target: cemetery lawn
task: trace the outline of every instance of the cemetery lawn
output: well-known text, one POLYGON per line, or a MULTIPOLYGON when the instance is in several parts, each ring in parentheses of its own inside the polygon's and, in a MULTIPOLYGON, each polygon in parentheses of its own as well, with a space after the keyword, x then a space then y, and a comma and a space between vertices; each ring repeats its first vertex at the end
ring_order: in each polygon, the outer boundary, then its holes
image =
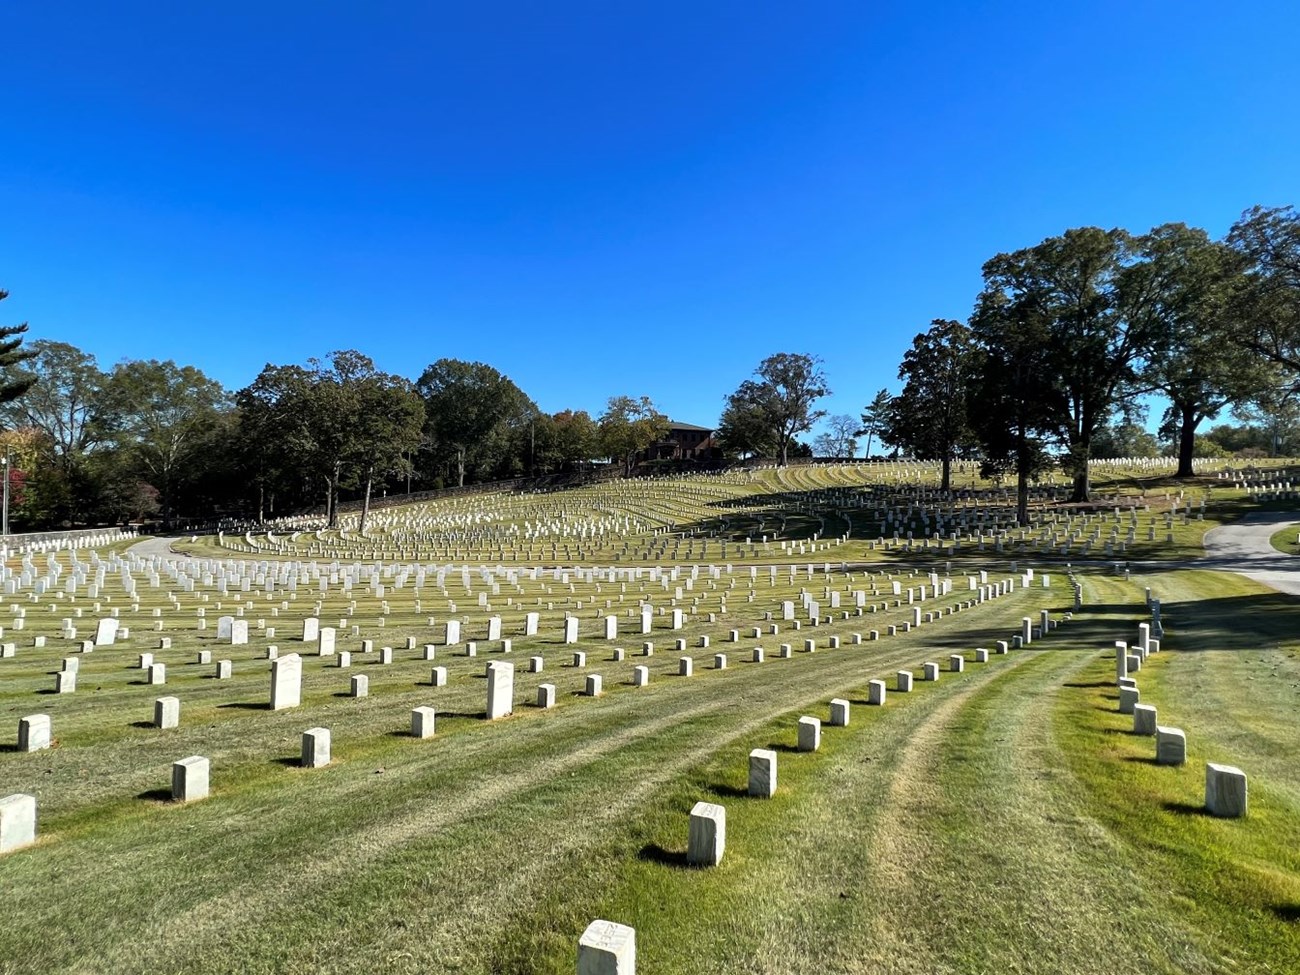
MULTIPOLYGON (((743 798, 744 768, 739 756, 721 755, 694 772, 637 832, 638 854, 611 859, 585 877, 587 886, 567 887, 517 929, 505 970, 569 971, 562 931, 585 915, 635 920, 641 957, 651 971, 860 972, 1300 972, 1300 773, 1296 766, 1296 722, 1300 712, 1300 606, 1236 575, 1187 571, 1147 579, 1163 597, 1167 652, 1151 657, 1139 676, 1144 701, 1188 734, 1189 762, 1180 769, 1153 765, 1154 740, 1131 735, 1132 717, 1117 714, 1113 652, 1095 648, 1135 634, 1142 588, 1110 577, 1089 577, 1090 608, 1051 637, 1051 649, 1016 651, 977 676, 967 672, 944 694, 894 696, 850 734, 828 734, 819 755, 781 755, 781 789, 771 802, 743 798), (680 865, 685 810, 700 796, 727 805, 729 846, 722 866, 705 872, 680 865), (1219 820, 1202 813, 1205 760, 1240 765, 1250 776, 1250 815, 1242 820, 1219 820)), ((782 737, 776 725, 749 737, 756 746, 782 737)))
POLYGON ((1111 505, 1043 507, 1032 529, 1007 527, 1005 497, 943 513, 970 526, 955 546, 888 484, 889 466, 845 465, 600 485, 555 494, 481 495, 377 512, 364 538, 347 519, 338 530, 236 534, 174 543, 208 561, 200 568, 60 552, 58 573, 40 578, 46 559, 8 565, 27 579, 0 607, 9 654, 0 660, 0 793, 37 797, 38 842, 0 857, 0 973, 572 973, 579 934, 597 917, 634 926, 642 973, 1176 973, 1249 975, 1300 971, 1300 602, 1231 574, 1137 564, 1199 555, 1205 530, 1261 507, 1226 480, 1173 485, 1116 471, 1111 505), (1136 676, 1144 702, 1188 735, 1186 766, 1155 767, 1153 739, 1132 736, 1132 717, 1116 713, 1114 641, 1136 641, 1146 586, 1163 602, 1164 646, 1136 676), (688 811, 701 799, 727 809, 727 851, 716 869, 685 866, 688 811), (1217 821, 1202 813, 1205 760, 1240 766, 1250 778, 1250 814, 1217 821), (187 806, 169 801, 171 763, 194 754, 212 760, 212 796, 187 806), (303 655, 302 705, 268 710, 271 648, 303 655), (514 663, 513 716, 485 722, 486 663, 514 663), (766 801, 746 796, 749 751, 777 751, 779 791, 766 801), (25 754, 14 745, 19 717, 44 713, 52 718, 54 748, 25 754), (1047 610, 1061 625, 1027 647, 974 662, 1047 610), (332 731, 332 764, 299 768, 300 735, 314 726, 332 731), (306 617, 334 630, 351 666, 301 638, 306 617), (77 652, 110 613, 130 630, 114 645, 77 652), (823 719, 820 752, 795 750, 800 715, 823 719), (588 575, 575 566, 680 566, 679 573, 588 575), (152 727, 154 699, 180 697, 179 728, 152 727), (436 708, 434 738, 410 736, 411 708, 436 708), (217 638, 221 616, 245 619, 249 643, 217 638), (76 693, 54 694, 54 674, 71 659, 78 668, 76 693), (828 726, 831 698, 852 702, 849 727, 828 726), (980 602, 978 571, 1015 590, 980 602), (166 684, 147 684, 140 654, 166 665, 166 684), (555 709, 534 706, 541 683, 556 685, 555 709), (887 684, 885 707, 867 705, 871 679, 887 684), (369 677, 369 696, 349 696, 352 675, 369 677), (562 642, 565 618, 580 620, 578 643, 562 642), (582 693, 591 674, 604 676, 603 697, 582 693), (900 668, 916 675, 912 693, 895 690, 900 668), (1075 580, 1084 588, 1083 608, 1069 620, 1075 580), (941 666, 938 682, 919 680, 927 660, 941 666), (633 687, 633 666, 648 667, 649 686, 633 687), (450 620, 461 621, 461 643, 447 647, 450 620), (679 657, 693 659, 694 676, 678 677, 679 657), (604 640, 605 617, 615 616, 618 637, 604 640))
POLYGON ((1300 534, 1300 526, 1293 524, 1279 530, 1270 537, 1270 543, 1274 549, 1284 554, 1291 555, 1300 554, 1300 543, 1296 542, 1300 534))

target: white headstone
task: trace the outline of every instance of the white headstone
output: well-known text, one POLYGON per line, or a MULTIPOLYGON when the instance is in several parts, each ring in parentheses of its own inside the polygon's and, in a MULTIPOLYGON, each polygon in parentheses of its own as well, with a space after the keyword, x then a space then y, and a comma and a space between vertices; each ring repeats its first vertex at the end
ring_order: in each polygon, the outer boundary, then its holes
POLYGON ((276 710, 299 706, 301 701, 302 662, 300 656, 294 653, 275 659, 271 664, 271 685, 270 708, 276 710))
POLYGON ((487 665, 487 720, 494 720, 513 713, 514 665, 503 661, 493 661, 487 665))

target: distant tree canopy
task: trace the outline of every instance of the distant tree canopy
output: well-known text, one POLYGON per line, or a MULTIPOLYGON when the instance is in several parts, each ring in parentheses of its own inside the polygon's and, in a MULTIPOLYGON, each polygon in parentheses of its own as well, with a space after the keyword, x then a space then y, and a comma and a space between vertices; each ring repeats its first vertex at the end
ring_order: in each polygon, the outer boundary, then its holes
POLYGON ((755 378, 744 381, 728 398, 724 415, 724 442, 733 444, 742 439, 753 447, 761 444, 776 449, 781 464, 787 464, 792 442, 798 434, 809 431, 817 420, 826 415, 826 411, 814 409, 814 403, 830 393, 820 360, 805 354, 778 353, 763 360, 755 371, 755 378), (748 431, 744 437, 737 436, 741 430, 748 431))
MULTIPOLYGON (((856 419, 821 407, 831 390, 820 358, 786 351, 768 356, 724 400, 714 439, 727 457, 850 457, 887 447, 940 462, 942 486, 950 489, 952 460, 975 457, 988 475, 1015 479, 1020 519, 1027 518, 1028 485, 1051 464, 1061 463, 1072 476, 1076 501, 1089 497, 1089 460, 1102 456, 1176 455, 1178 476, 1191 476, 1194 458, 1222 450, 1247 457, 1300 451, 1300 216, 1291 205, 1246 210, 1221 240, 1181 223, 1166 223, 1142 234, 1082 226, 988 259, 969 320, 934 319, 902 355, 897 396, 880 388, 856 419), (1146 404, 1154 397, 1165 403, 1158 438, 1145 430, 1146 404), (1228 409, 1235 420, 1201 431, 1228 409)), ((607 459, 627 474, 670 430, 668 419, 649 396, 613 396, 599 417, 572 408, 546 414, 509 378, 487 363, 437 358, 414 381, 381 371, 359 350, 341 350, 298 364, 267 364, 252 382, 232 395, 198 367, 157 360, 126 360, 107 370, 75 345, 43 338, 25 344, 26 324, 0 326, 0 444, 11 452, 11 520, 18 531, 154 518, 171 525, 231 516, 261 520, 318 506, 335 525, 341 500, 361 501, 363 530, 374 494, 576 470, 607 459)))

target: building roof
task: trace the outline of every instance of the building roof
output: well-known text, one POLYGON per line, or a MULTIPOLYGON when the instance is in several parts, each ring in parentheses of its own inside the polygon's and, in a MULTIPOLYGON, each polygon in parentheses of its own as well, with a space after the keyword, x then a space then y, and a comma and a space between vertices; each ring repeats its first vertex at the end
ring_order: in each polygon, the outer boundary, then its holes
POLYGON ((670 421, 670 430, 675 430, 696 431, 708 433, 712 433, 715 428, 701 426, 674 421, 670 421))

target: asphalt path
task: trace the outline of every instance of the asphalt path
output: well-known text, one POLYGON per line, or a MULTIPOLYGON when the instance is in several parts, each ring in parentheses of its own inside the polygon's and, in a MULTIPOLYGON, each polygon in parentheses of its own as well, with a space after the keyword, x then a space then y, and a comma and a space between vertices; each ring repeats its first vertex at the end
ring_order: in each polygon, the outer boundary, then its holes
POLYGON ((1205 556, 1196 562, 1184 563, 1186 567, 1212 569, 1236 572, 1281 592, 1300 596, 1300 556, 1288 556, 1274 549, 1270 543, 1271 536, 1288 525, 1300 525, 1300 512, 1254 512, 1236 523, 1212 529, 1204 536, 1205 556))

